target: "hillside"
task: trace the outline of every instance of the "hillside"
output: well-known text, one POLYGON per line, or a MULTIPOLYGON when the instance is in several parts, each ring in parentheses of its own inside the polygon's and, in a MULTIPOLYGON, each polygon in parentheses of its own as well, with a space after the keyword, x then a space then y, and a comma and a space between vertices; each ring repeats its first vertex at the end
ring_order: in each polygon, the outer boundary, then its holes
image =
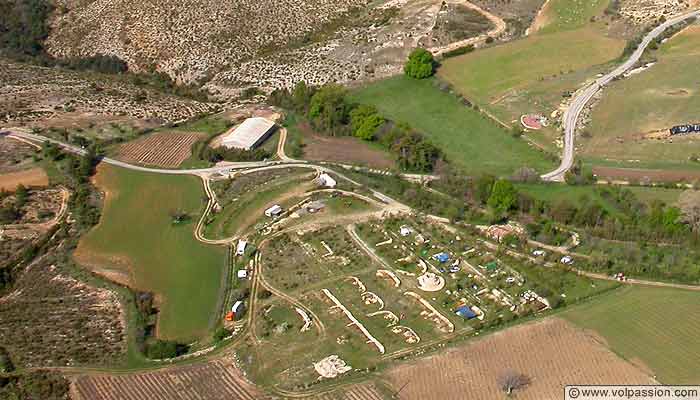
POLYGON ((178 81, 187 83, 203 79, 211 71, 249 59, 263 48, 299 38, 344 13, 351 7, 363 7, 367 0, 352 0, 258 1, 166 0, 145 2, 132 0, 109 1, 59 0, 51 34, 47 42, 49 53, 61 58, 82 57, 98 54, 114 55, 128 62, 131 71, 142 71, 154 69, 167 73, 178 81))

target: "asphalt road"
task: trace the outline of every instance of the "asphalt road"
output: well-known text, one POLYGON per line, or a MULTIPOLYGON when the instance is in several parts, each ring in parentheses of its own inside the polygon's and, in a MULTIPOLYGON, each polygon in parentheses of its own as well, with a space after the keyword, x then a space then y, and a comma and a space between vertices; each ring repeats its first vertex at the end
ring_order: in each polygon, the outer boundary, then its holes
POLYGON ((574 143, 576 127, 579 116, 587 104, 595 95, 599 91, 606 85, 632 68, 640 59, 642 55, 650 43, 664 32, 668 28, 682 21, 687 18, 700 16, 700 9, 673 17, 655 28, 646 35, 640 44, 630 57, 623 64, 619 65, 616 69, 604 76, 599 78, 585 89, 577 94, 573 98, 570 106, 564 116, 564 150, 562 160, 560 166, 555 170, 541 176, 541 180, 563 182, 565 175, 573 166, 575 149, 574 143))

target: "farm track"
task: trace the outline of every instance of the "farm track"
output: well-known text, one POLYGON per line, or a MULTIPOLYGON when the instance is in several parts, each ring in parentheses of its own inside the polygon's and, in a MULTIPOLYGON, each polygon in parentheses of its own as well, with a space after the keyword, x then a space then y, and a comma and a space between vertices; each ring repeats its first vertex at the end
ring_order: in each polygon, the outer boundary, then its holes
POLYGON ((507 28, 506 22, 501 18, 466 0, 462 0, 461 4, 468 8, 473 10, 481 14, 491 22, 494 26, 494 28, 486 33, 478 36, 469 38, 443 46, 429 49, 435 56, 439 56, 447 52, 467 46, 480 44, 485 42, 489 38, 495 38, 501 35, 507 28))
POLYGON ((541 180, 550 181, 563 182, 566 174, 573 167, 575 152, 575 135, 579 117, 587 105, 599 91, 633 67, 640 59, 649 45, 667 29, 676 24, 688 18, 700 16, 700 10, 695 10, 671 18, 655 28, 645 36, 637 48, 626 61, 611 72, 597 79, 591 84, 582 90, 578 91, 574 96, 569 107, 566 111, 563 118, 564 134, 564 150, 560 166, 554 170, 541 176, 541 180))

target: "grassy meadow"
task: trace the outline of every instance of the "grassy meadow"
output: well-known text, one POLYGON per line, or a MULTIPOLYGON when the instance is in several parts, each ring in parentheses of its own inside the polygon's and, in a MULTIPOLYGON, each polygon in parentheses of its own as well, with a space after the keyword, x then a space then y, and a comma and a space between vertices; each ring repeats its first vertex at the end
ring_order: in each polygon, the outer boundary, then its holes
MULTIPOLYGON (((591 18, 602 14, 609 2, 605 0, 550 0, 538 21, 540 29, 527 37, 475 51, 464 55, 444 60, 438 72, 439 77, 449 82, 461 93, 506 123, 517 124, 520 115, 534 112, 549 116, 563 102, 563 93, 575 91, 594 75, 611 68, 610 64, 620 56, 625 46, 625 40, 606 36, 607 28, 603 22, 591 22, 591 18)), ((539 131, 527 133, 530 139, 551 150, 555 149, 553 141, 559 135, 554 126, 539 131)))
POLYGON ((692 26, 661 45, 660 49, 650 54, 659 61, 642 73, 633 75, 626 79, 614 82, 605 92, 598 106, 593 109, 592 122, 589 127, 592 138, 582 141, 584 157, 620 160, 633 160, 637 163, 648 163, 662 160, 691 168, 697 168, 699 164, 688 161, 691 155, 700 155, 700 136, 696 135, 670 140, 657 140, 643 139, 643 135, 652 131, 665 130, 676 124, 700 122, 700 88, 698 84, 697 66, 700 61, 700 26, 692 26))
POLYGON ((563 317, 584 329, 593 331, 599 335, 614 352, 626 359, 649 370, 663 384, 695 384, 700 381, 700 370, 697 365, 700 358, 700 337, 697 333, 700 328, 700 292, 661 288, 628 287, 608 294, 563 313, 563 317))
POLYGON ((154 292, 160 301, 160 310, 157 334, 161 338, 185 341, 201 337, 208 333, 211 319, 215 316, 222 275, 225 264, 225 248, 207 246, 196 241, 193 235, 194 226, 203 207, 201 182, 193 177, 168 176, 135 172, 102 165, 95 180, 98 188, 107 194, 100 223, 83 238, 79 245, 76 258, 93 266, 115 269, 130 273, 132 286, 140 290, 154 292), (191 217, 188 222, 173 226, 169 213, 179 210, 187 212, 191 217))
POLYGON ((424 134, 447 155, 449 160, 464 168, 469 173, 487 172, 500 175, 510 175, 521 166, 528 166, 543 172, 555 164, 546 159, 544 154, 530 146, 526 141, 514 137, 507 131, 476 111, 464 105, 453 95, 439 90, 434 79, 416 80, 400 76, 370 84, 352 93, 352 101, 376 106, 384 116, 398 122, 405 122, 424 134))

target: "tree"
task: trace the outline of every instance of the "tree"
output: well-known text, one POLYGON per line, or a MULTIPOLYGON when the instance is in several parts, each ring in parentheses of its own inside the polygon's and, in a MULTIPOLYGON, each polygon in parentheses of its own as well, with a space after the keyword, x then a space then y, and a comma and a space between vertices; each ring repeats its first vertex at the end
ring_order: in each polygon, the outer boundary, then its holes
POLYGON ((221 328, 217 329, 213 336, 214 342, 219 343, 220 342, 231 334, 231 331, 223 327, 219 327, 221 328))
POLYGON ((501 390, 509 396, 516 390, 523 388, 528 385, 529 385, 531 381, 530 378, 523 374, 517 372, 513 370, 507 370, 499 376, 498 380, 498 384, 501 390))
POLYGON ((373 140, 377 129, 385 122, 384 118, 379 115, 375 107, 367 105, 359 105, 350 112, 350 122, 353 135, 364 140, 373 140))
POLYGON ((504 179, 499 179, 494 184, 489 198, 487 204, 497 215, 504 215, 514 208, 518 200, 517 191, 513 184, 509 181, 504 179))
POLYGON ((176 342, 160 340, 158 340, 153 343, 147 346, 146 354, 148 358, 157 360, 162 359, 167 359, 176 357, 178 354, 178 345, 176 342))
POLYGON ((341 86, 333 84, 327 84, 322 87, 312 96, 309 107, 308 116, 314 128, 324 132, 333 136, 338 135, 338 130, 344 126, 348 121, 348 117, 349 107, 346 101, 346 90, 341 86))
POLYGON ((305 81, 300 81, 294 86, 292 93, 292 100, 293 106, 296 111, 301 113, 305 113, 316 90, 312 87, 308 87, 305 81))
POLYGON ((424 79, 433 75, 435 71, 435 62, 432 53, 422 48, 417 48, 411 52, 405 65, 404 66, 404 71, 407 76, 417 79, 424 79))

